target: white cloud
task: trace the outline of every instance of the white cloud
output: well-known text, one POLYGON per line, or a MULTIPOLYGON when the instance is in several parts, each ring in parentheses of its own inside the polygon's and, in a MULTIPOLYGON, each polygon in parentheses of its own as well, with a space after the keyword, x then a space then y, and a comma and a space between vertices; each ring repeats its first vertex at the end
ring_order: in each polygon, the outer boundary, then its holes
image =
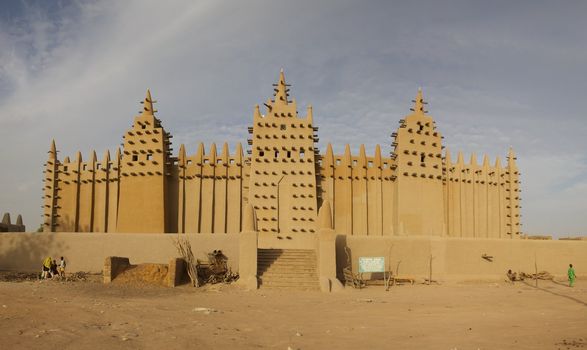
POLYGON ((556 11, 535 6, 522 12, 455 1, 452 6, 412 3, 403 4, 338 2, 230 2, 136 1, 78 1, 55 7, 36 3, 15 17, 0 20, 0 162, 7 165, 0 174, 0 210, 23 214, 28 227, 36 226, 40 214, 41 170, 51 138, 55 138, 62 157, 81 149, 86 156, 93 147, 101 155, 105 149, 114 149, 121 141, 121 135, 130 124, 146 88, 153 90, 164 126, 173 133, 175 150, 184 142, 189 153, 195 152, 199 142, 223 144, 227 140, 233 151, 237 142, 245 143, 254 104, 261 104, 269 95, 279 68, 284 67, 302 115, 307 104, 313 104, 322 150, 329 141, 339 153, 350 142, 355 153, 363 142, 370 154, 378 143, 386 154, 398 120, 407 113, 417 88, 422 85, 431 112, 450 150, 504 157, 510 144, 517 152, 523 174, 524 221, 528 230, 561 233, 586 233, 587 219, 578 212, 585 207, 586 159, 579 154, 587 145, 582 96, 586 82, 580 73, 587 50, 583 36, 587 26, 579 16, 584 5, 579 3, 556 11))

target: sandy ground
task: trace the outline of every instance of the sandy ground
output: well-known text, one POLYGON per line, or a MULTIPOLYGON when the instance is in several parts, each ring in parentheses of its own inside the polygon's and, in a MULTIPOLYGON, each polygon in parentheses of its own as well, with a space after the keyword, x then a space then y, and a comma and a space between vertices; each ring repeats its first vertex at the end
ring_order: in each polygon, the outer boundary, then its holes
POLYGON ((102 285, 97 276, 85 282, 30 281, 20 282, 0 282, 0 349, 274 349, 558 349, 587 349, 587 288, 579 280, 575 289, 549 281, 540 281, 539 288, 523 283, 512 285, 486 282, 395 286, 388 292, 377 286, 331 294, 304 292, 263 290, 246 292, 233 285, 215 285, 196 290, 187 286, 172 289, 154 286, 102 285))

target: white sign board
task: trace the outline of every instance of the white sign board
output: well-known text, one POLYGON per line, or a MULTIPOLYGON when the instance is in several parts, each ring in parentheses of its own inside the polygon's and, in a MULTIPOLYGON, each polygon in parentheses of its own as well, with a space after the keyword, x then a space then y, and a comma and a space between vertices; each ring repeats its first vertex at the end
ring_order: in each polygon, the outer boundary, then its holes
POLYGON ((385 257, 359 257, 359 273, 376 272, 385 272, 385 257))

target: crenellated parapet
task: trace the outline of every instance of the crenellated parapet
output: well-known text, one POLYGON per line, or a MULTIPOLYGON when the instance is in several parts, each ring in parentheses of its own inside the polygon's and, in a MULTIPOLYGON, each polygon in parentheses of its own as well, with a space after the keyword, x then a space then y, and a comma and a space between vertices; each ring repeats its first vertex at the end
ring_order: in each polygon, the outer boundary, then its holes
POLYGON ((352 235, 391 235, 393 231, 392 210, 396 164, 394 159, 381 156, 381 147, 377 145, 373 156, 366 156, 365 146, 361 144, 358 155, 353 155, 347 143, 344 154, 335 156, 329 143, 326 152, 321 158, 318 177, 320 192, 320 201, 328 200, 331 204, 333 215, 334 228, 338 233, 352 235))
MULTIPOLYGON (((45 179, 45 192, 49 191, 51 184, 56 183, 53 189, 55 192, 53 209, 49 205, 49 193, 45 194, 44 214, 45 218, 45 230, 50 232, 59 231, 68 232, 72 231, 87 232, 111 232, 116 226, 115 215, 117 208, 117 195, 119 166, 120 152, 115 159, 111 161, 108 150, 101 162, 97 160, 96 153, 92 151, 89 161, 83 161, 81 152, 77 152, 73 162, 68 155, 61 162, 56 157, 47 164, 55 164, 54 177, 45 179), (51 209, 53 212, 52 221, 48 220, 51 209), (108 219, 114 215, 114 221, 108 219)), ((55 149, 54 142, 51 149, 55 149)))
POLYGON ((518 173, 512 149, 510 149, 507 165, 503 168, 500 158, 496 158, 495 163, 491 166, 488 156, 484 154, 482 165, 477 164, 477 156, 473 153, 468 164, 464 160, 463 154, 459 151, 457 161, 453 163, 450 152, 446 149, 445 156, 445 168, 446 172, 445 191, 447 207, 446 218, 449 236, 459 237, 502 238, 518 238, 521 233, 519 215, 519 186, 518 173))
POLYGON ((318 137, 312 107, 308 106, 303 116, 298 113, 296 101, 290 97, 290 89, 281 70, 272 97, 265 102, 263 113, 258 105, 254 107, 246 156, 240 143, 232 153, 225 142, 220 149, 213 143, 207 148, 201 142, 192 154, 181 144, 176 156, 172 155, 171 137, 155 114, 154 101, 149 90, 131 126, 124 134, 123 148, 113 153, 106 151, 100 159, 93 150, 84 162, 80 151, 72 158, 58 159, 55 143, 51 144, 44 172, 43 205, 45 231, 122 232, 236 233, 243 231, 243 213, 248 205, 255 214, 255 228, 263 235, 276 235, 279 239, 318 233, 318 208, 327 202, 332 213, 331 225, 337 234, 380 236, 387 235, 410 236, 416 235, 490 238, 516 238, 520 236, 520 184, 516 158, 511 148, 504 166, 498 157, 493 165, 485 155, 480 165, 474 153, 466 163, 461 152, 454 158, 442 144, 443 137, 425 107, 422 91, 418 91, 411 112, 400 120, 400 126, 393 132, 389 152, 378 145, 370 155, 362 144, 355 154, 347 143, 342 154, 335 154, 330 143, 322 155, 317 148, 318 137))
POLYGON ((230 154, 228 144, 223 145, 221 153, 218 154, 216 145, 212 144, 207 154, 204 145, 200 143, 197 152, 191 156, 187 155, 183 143, 180 147, 177 163, 178 171, 178 233, 217 233, 240 232, 244 202, 243 197, 244 183, 243 178, 247 173, 241 143, 237 144, 235 152, 230 154))

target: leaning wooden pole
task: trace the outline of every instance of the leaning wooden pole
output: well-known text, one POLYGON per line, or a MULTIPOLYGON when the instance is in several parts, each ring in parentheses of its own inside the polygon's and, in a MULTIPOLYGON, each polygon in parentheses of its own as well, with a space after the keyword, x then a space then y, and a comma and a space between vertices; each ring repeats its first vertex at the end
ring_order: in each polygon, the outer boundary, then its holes
POLYGON ((431 255, 430 254, 429 265, 429 274, 428 285, 431 285, 432 283, 432 261, 434 257, 431 255))
POLYGON ((537 261, 537 257, 535 252, 535 287, 538 287, 538 276, 537 261))

